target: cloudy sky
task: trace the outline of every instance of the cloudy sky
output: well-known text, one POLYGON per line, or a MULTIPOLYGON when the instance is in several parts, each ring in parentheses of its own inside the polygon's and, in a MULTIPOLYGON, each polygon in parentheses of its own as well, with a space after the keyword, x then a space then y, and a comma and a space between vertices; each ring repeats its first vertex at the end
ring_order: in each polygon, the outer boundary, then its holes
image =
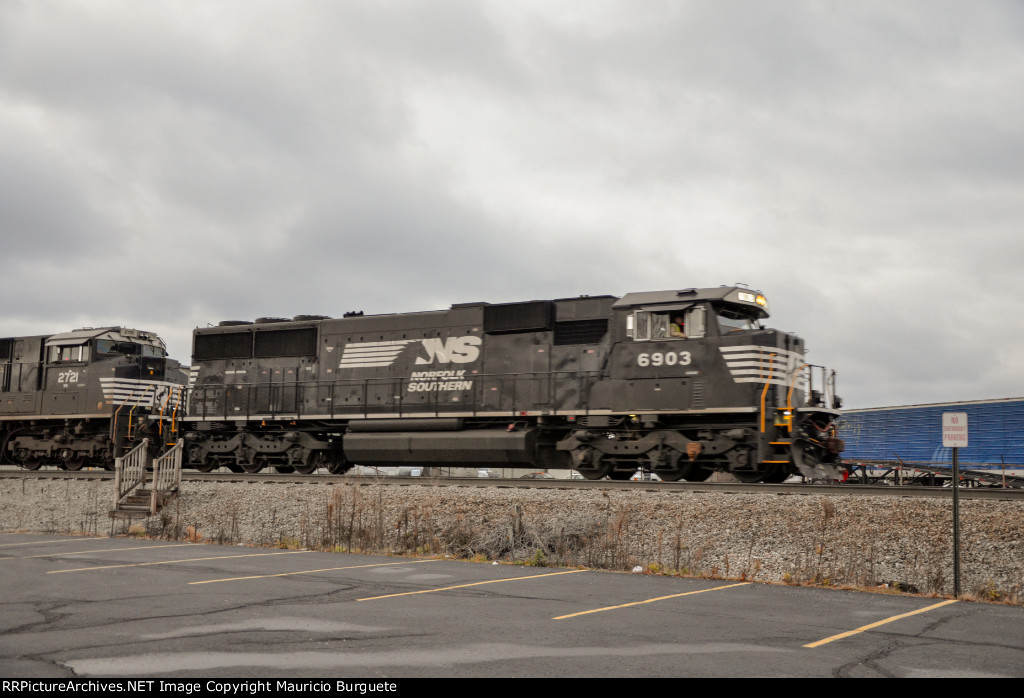
POLYGON ((40 334, 119 323, 161 332, 175 357, 189 361, 193 326, 272 315, 403 312, 479 300, 494 302, 742 283, 765 291, 773 310, 772 325, 805 336, 814 362, 834 367, 848 407, 1024 396, 1024 230, 1024 4, 1016 1, 826 2, 792 0, 322 1, 259 2, 3 0, 0 4, 0 233, 3 243, 1 335, 40 334))

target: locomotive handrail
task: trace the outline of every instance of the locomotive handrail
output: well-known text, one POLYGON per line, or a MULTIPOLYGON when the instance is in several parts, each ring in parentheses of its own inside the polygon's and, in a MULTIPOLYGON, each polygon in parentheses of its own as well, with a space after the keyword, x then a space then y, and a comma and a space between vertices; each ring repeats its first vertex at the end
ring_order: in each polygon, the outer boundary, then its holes
POLYGON ((116 491, 115 508, 123 498, 137 488, 145 484, 146 480, 146 468, 148 452, 148 439, 144 439, 127 454, 115 459, 115 487, 116 491))
POLYGON ((767 392, 770 386, 772 376, 774 372, 774 357, 777 355, 773 352, 769 354, 768 365, 768 375, 765 379, 764 387, 761 392, 760 403, 760 430, 763 434, 766 430, 766 418, 765 405, 767 392))
POLYGON ((170 493, 176 492, 180 488, 181 476, 181 465, 184 441, 180 438, 171 449, 153 461, 153 469, 151 495, 150 513, 156 513, 158 498, 170 493))
MULTIPOLYGON (((155 392, 155 385, 151 384, 144 387, 136 400, 132 405, 129 411, 128 420, 129 418, 128 426, 127 437, 130 441, 132 437, 132 428, 134 411, 139 403, 149 390, 153 389, 155 392)), ((126 406, 128 401, 139 391, 133 390, 124 401, 123 400, 114 413, 112 421, 112 434, 116 434, 118 418, 122 409, 126 406)))
POLYGON ((155 385, 149 384, 143 389, 129 411, 128 420, 129 418, 128 438, 131 439, 132 434, 134 411, 142 400, 150 390, 153 390, 155 398, 155 385))
POLYGON ((158 434, 163 436, 163 422, 165 418, 165 412, 175 394, 175 390, 177 390, 177 398, 172 409, 170 418, 171 424, 171 433, 175 432, 175 421, 179 404, 181 400, 181 386, 170 389, 160 408, 158 424, 158 434))
MULTIPOLYGON (((787 399, 786 408, 792 417, 792 395, 796 385, 797 380, 802 370, 811 366, 807 363, 803 363, 793 371, 787 393, 787 399)), ((788 431, 792 433, 793 420, 791 418, 787 423, 788 431)))
POLYGON ((183 388, 180 386, 176 389, 178 394, 171 417, 171 429, 172 433, 177 431, 176 427, 178 411, 182 403, 182 398, 183 388))
MULTIPOLYGON (((551 404, 555 402, 556 387, 570 377, 575 381, 578 393, 578 404, 572 411, 589 410, 589 389, 601 376, 601 371, 540 371, 527 373, 511 372, 472 375, 474 385, 468 390, 469 398, 466 402, 442 403, 441 391, 433 391, 424 403, 410 404, 406 397, 409 384, 418 380, 410 377, 341 379, 330 382, 328 392, 329 404, 322 413, 332 418, 342 412, 336 399, 340 389, 355 389, 356 402, 344 411, 368 417, 378 411, 369 403, 373 391, 391 388, 386 399, 380 403, 379 408, 397 416, 421 414, 431 407, 434 414, 444 411, 468 412, 475 416, 481 413, 506 412, 511 416, 536 409, 538 404, 551 404), (498 386, 502 396, 494 405, 488 406, 485 391, 498 386), (534 400, 529 400, 534 390, 525 389, 531 384, 536 387, 537 393, 534 400)), ((311 413, 305 406, 307 396, 312 398, 312 403, 319 401, 319 391, 325 386, 316 380, 273 384, 295 390, 295 409, 282 410, 268 397, 266 409, 254 409, 262 406, 253 397, 253 391, 269 387, 255 383, 194 386, 188 403, 197 407, 198 416, 204 419, 217 416, 226 420, 239 420, 265 416, 272 417, 280 415, 297 416, 311 413), (233 403, 228 396, 236 396, 233 403)))
POLYGON ((808 385, 805 392, 807 405, 816 406, 811 404, 812 397, 815 392, 814 381, 815 369, 818 369, 821 375, 822 391, 821 396, 824 408, 833 408, 835 397, 835 381, 836 373, 834 369, 829 369, 824 366, 813 364, 805 364, 808 370, 808 385))

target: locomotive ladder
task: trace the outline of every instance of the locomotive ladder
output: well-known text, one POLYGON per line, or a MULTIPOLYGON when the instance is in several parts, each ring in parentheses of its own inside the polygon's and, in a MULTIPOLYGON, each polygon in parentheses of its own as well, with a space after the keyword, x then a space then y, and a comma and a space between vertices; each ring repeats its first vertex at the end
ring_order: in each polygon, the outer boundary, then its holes
POLYGON ((134 439, 136 426, 134 414, 142 401, 150 391, 155 391, 154 385, 148 385, 140 390, 134 390, 118 406, 114 413, 112 423, 111 435, 116 441, 117 437, 119 422, 122 409, 128 406, 128 414, 126 424, 126 439, 129 444, 134 439), (133 400, 129 407, 129 402, 133 400))
POLYGON ((158 458, 152 459, 148 451, 149 439, 144 440, 124 456, 115 459, 115 478, 116 496, 114 509, 107 514, 113 518, 145 518, 157 513, 169 501, 175 497, 180 489, 183 440, 179 440, 174 447, 158 458), (152 475, 148 472, 152 465, 152 475))
POLYGON ((152 403, 152 408, 159 407, 159 413, 155 418, 157 425, 157 432, 163 446, 174 446, 180 431, 180 418, 178 413, 183 404, 183 386, 170 389, 161 402, 157 405, 156 385, 148 385, 141 389, 132 391, 118 407, 113 414, 111 437, 118 443, 119 426, 123 429, 125 442, 130 444, 136 436, 139 425, 135 412, 145 408, 147 397, 152 403), (122 411, 127 407, 127 418, 121 423, 122 411))
POLYGON ((180 428, 178 420, 178 410, 182 403, 182 397, 183 387, 179 387, 173 390, 169 391, 160 407, 158 426, 158 431, 166 446, 171 446, 175 444, 174 437, 178 435, 180 428), (168 422, 166 434, 164 430, 164 424, 166 420, 168 422))

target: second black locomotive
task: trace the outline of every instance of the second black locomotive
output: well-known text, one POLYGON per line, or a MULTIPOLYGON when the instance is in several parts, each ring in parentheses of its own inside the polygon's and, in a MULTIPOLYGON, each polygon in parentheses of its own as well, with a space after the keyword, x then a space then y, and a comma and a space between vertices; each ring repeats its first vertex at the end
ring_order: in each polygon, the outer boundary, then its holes
POLYGON ((733 286, 497 304, 464 303, 439 311, 373 316, 264 318, 256 322, 228 322, 195 331, 188 406, 184 426, 187 465, 205 471, 224 466, 253 473, 267 467, 311 473, 322 466, 337 474, 353 465, 491 465, 576 469, 587 478, 627 479, 642 467, 667 480, 704 480, 714 471, 729 471, 743 481, 781 481, 795 472, 813 478, 836 478, 842 442, 835 437, 834 422, 841 404, 834 391, 834 372, 806 363, 804 341, 796 335, 763 327, 769 308, 763 294, 744 287, 733 286))

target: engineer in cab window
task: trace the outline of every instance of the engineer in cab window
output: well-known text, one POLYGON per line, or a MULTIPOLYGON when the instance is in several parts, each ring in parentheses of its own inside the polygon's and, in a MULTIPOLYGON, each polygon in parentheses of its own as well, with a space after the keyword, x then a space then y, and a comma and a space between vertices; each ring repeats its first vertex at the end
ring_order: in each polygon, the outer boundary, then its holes
POLYGON ((670 337, 686 338, 684 320, 682 316, 675 316, 670 326, 670 337))

